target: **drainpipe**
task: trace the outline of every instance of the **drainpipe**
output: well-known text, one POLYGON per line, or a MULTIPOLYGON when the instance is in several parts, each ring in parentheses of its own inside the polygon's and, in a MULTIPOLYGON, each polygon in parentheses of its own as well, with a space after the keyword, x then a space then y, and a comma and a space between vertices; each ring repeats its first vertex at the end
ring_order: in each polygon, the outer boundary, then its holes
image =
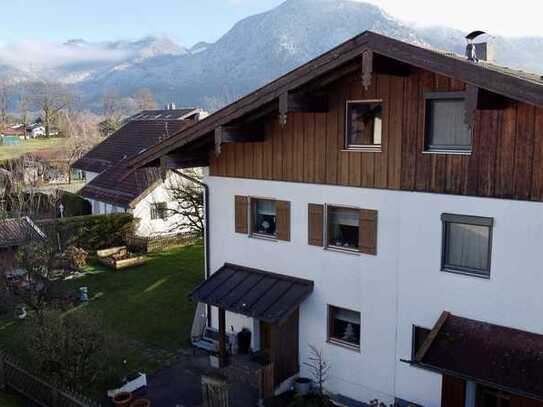
MULTIPOLYGON (((205 279, 207 280, 210 276, 210 249, 209 226, 209 186, 205 183, 202 182, 175 169, 169 169, 173 172, 181 177, 194 183, 201 186, 204 190, 204 259, 205 279)), ((207 323, 210 328, 212 326, 211 313, 211 307, 208 303, 206 306, 207 310, 207 323)))

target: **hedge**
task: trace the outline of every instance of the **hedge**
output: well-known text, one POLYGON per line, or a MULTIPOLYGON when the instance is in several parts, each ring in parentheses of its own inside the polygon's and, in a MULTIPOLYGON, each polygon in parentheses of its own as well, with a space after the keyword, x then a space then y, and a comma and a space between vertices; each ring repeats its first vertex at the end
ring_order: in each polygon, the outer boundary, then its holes
POLYGON ((75 194, 66 191, 62 191, 61 200, 64 207, 64 217, 70 217, 90 215, 92 212, 92 207, 89 201, 75 194))
POLYGON ((133 230, 134 222, 133 215, 126 213, 116 213, 118 214, 81 216, 68 218, 43 220, 35 222, 46 233, 50 241, 60 245, 62 250, 72 245, 82 248, 89 251, 93 251, 124 244, 124 238, 128 232, 133 230))

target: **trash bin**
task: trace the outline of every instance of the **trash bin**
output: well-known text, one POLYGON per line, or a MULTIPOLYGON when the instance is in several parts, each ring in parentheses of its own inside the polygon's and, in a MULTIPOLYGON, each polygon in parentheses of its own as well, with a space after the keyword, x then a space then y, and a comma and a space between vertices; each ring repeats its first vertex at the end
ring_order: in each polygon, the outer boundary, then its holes
POLYGON ((243 354, 248 354, 251 346, 251 333, 248 329, 244 328, 238 333, 237 337, 238 341, 238 353, 243 354))

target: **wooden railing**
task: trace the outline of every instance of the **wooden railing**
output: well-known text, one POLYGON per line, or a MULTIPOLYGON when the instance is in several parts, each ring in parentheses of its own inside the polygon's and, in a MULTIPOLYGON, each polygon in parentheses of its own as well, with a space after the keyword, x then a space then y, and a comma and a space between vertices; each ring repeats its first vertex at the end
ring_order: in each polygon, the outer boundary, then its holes
POLYGON ((42 407, 100 407, 100 404, 76 392, 66 389, 61 386, 51 383, 26 369, 21 363, 14 358, 4 353, 0 352, 0 390, 8 388, 18 393, 42 407))

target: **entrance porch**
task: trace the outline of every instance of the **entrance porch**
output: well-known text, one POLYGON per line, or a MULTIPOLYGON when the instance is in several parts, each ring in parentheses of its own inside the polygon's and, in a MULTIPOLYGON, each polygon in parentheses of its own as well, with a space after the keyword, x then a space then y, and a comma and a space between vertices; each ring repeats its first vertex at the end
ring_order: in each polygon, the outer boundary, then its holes
POLYGON ((299 306, 312 294, 314 283, 311 281, 231 264, 227 263, 191 293, 192 300, 217 307, 218 313, 218 355, 220 367, 230 370, 242 360, 259 364, 265 367, 262 371, 260 387, 267 396, 271 395, 281 384, 299 373, 299 306), (253 328, 251 332, 253 345, 246 356, 242 346, 233 346, 230 339, 233 335, 227 335, 226 322, 226 312, 246 316, 253 320, 253 328), (237 355, 237 348, 243 354, 237 355))

